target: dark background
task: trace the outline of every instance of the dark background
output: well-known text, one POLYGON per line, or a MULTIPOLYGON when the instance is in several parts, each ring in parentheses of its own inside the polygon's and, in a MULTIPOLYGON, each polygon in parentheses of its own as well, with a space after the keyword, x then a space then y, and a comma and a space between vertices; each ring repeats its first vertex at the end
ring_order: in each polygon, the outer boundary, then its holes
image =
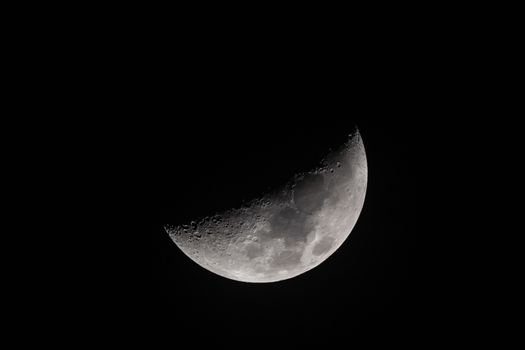
MULTIPOLYGON (((371 117, 354 119, 346 117, 351 109, 339 107, 335 109, 328 104, 320 107, 284 110, 261 109, 256 111, 218 109, 215 114, 202 118, 199 110, 157 125, 144 140, 149 153, 146 190, 151 218, 150 233, 152 278, 148 304, 152 311, 151 318, 158 335, 166 338, 187 336, 228 343, 229 339, 248 337, 261 340, 284 335, 292 341, 309 342, 303 335, 314 334, 318 337, 362 336, 374 338, 413 337, 418 325, 417 306, 417 273, 411 262, 416 246, 415 237, 417 217, 415 144, 411 135, 417 131, 399 120, 371 117), (367 153, 369 172, 367 195, 362 213, 351 235, 335 253, 319 266, 295 278, 275 283, 252 284, 230 280, 211 273, 193 262, 179 250, 162 228, 163 223, 181 224, 234 207, 289 179, 297 171, 312 169, 329 150, 343 143, 356 122, 361 132, 367 153)), ((388 108, 360 112, 363 116, 384 113, 388 108)))

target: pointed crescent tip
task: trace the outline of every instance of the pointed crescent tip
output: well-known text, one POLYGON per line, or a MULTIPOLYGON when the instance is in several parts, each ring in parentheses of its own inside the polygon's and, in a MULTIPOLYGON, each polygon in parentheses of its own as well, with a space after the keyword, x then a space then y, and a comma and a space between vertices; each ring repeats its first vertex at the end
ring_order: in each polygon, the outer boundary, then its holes
POLYGON ((167 224, 162 224, 163 229, 167 232, 165 233, 172 234, 173 232, 175 227, 173 226, 175 225, 167 224))
POLYGON ((359 126, 358 128, 357 123, 354 127, 354 134, 360 136, 361 136, 359 126))
POLYGON ((357 141, 357 142, 362 141, 362 137, 359 129, 357 125, 354 125, 352 129, 350 131, 348 135, 347 147, 348 146, 349 146, 357 141))

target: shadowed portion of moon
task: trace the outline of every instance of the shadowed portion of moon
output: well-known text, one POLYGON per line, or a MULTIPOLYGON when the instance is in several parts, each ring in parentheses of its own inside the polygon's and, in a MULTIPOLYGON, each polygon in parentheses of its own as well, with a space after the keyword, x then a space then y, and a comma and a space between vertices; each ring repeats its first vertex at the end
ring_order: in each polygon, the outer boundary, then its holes
POLYGON ((363 142, 357 130, 341 148, 327 155, 317 168, 302 174, 298 174, 285 186, 259 198, 253 200, 241 208, 231 210, 184 225, 166 225, 165 229, 179 248, 194 261, 203 267, 223 277, 248 282, 272 282, 291 278, 314 268, 336 251, 348 236, 356 223, 363 206, 367 183, 367 163, 363 142))

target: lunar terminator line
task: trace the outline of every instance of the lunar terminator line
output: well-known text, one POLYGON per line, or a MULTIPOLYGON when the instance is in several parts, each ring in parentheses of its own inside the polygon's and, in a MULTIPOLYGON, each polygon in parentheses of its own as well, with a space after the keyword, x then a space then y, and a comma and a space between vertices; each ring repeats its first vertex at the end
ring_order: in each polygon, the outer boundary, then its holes
POLYGON ((321 162, 319 167, 309 172, 297 175, 283 187, 251 202, 239 209, 235 209, 185 225, 165 225, 165 229, 178 247, 195 262, 210 271, 227 278, 247 282, 273 282, 291 278, 301 274, 317 266, 337 250, 350 234, 356 223, 363 207, 367 185, 368 170, 365 150, 360 133, 357 129, 349 137, 348 141, 337 150, 333 151, 321 162))

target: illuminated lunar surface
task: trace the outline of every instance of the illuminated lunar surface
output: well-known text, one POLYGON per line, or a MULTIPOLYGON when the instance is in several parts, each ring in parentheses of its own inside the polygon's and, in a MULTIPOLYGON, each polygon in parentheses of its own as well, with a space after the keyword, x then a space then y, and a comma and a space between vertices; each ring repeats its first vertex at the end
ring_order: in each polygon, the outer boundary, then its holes
POLYGON ((318 168, 302 174, 297 175, 281 188, 251 202, 241 208, 231 210, 184 225, 165 225, 165 229, 178 247, 195 262, 209 271, 230 279, 247 282, 273 282, 291 278, 301 274, 319 265, 338 249, 350 234, 358 219, 364 203, 367 184, 367 163, 365 149, 359 132, 356 130, 346 143, 323 159, 318 168))

